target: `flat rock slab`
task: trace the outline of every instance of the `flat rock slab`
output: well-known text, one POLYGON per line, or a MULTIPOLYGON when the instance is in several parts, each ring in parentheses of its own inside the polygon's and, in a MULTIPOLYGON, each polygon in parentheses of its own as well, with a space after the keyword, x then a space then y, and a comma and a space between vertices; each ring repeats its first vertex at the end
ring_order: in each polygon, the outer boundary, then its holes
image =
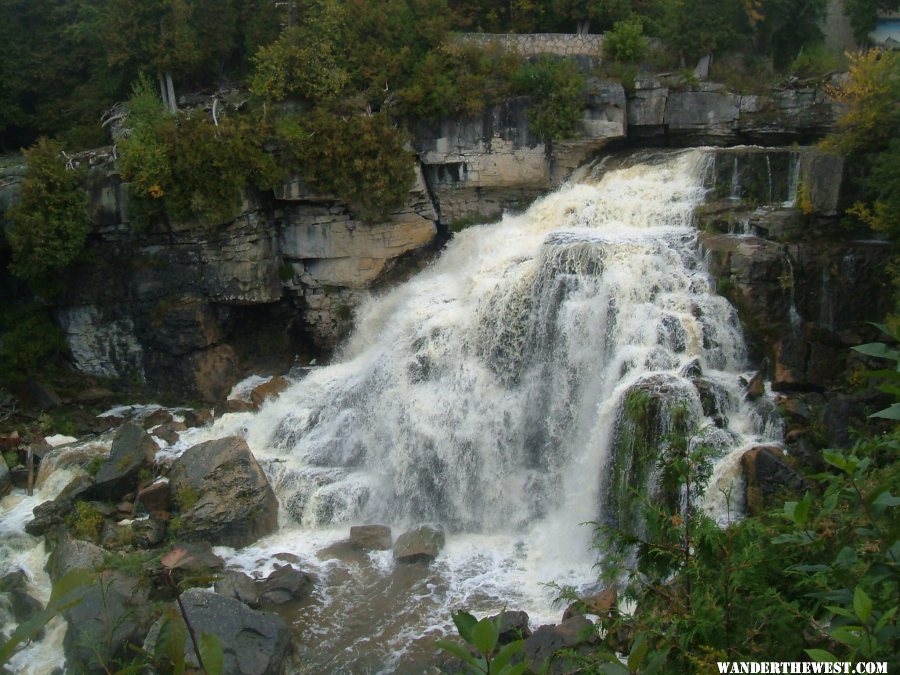
MULTIPOLYGON (((290 630, 284 620, 272 613, 255 611, 235 599, 197 589, 189 589, 180 596, 191 623, 198 635, 206 633, 218 636, 224 652, 223 675, 278 675, 284 671, 284 663, 290 651, 290 630)), ((150 630, 144 643, 144 649, 152 652, 162 623, 158 621, 150 630)), ((186 661, 194 667, 198 665, 190 640, 185 643, 186 661)))

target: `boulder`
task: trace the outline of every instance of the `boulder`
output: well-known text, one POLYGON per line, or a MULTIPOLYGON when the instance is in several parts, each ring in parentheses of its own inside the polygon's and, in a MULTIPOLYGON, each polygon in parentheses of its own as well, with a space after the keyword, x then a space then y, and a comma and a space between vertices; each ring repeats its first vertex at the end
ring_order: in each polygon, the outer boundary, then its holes
POLYGON ((79 475, 66 486, 54 500, 44 502, 33 509, 34 519, 25 524, 25 531, 34 536, 42 536, 53 527, 64 523, 66 516, 70 514, 76 501, 87 496, 93 485, 91 478, 85 475, 79 475))
POLYGON ((259 589, 256 581, 245 573, 236 571, 227 571, 218 577, 214 585, 215 592, 228 598, 237 600, 252 608, 258 608, 260 604, 259 589))
POLYGON ((134 647, 139 647, 149 624, 149 589, 137 579, 115 571, 107 571, 98 575, 97 583, 91 586, 79 602, 65 611, 64 616, 69 626, 64 639, 64 648, 68 669, 72 672, 86 673, 106 672, 106 665, 114 660, 127 658, 132 655, 134 647))
POLYGON ((161 479, 154 482, 138 491, 137 498, 137 508, 145 510, 153 516, 159 518, 166 518, 171 509, 170 490, 170 482, 166 479, 161 479))
POLYGON ((309 575, 300 571, 289 565, 279 566, 263 581, 258 584, 260 604, 264 605, 269 604, 279 605, 304 599, 309 596, 312 590, 313 578, 309 575))
POLYGON ((12 615, 17 623, 21 624, 26 622, 35 614, 43 609, 42 604, 27 592, 28 580, 27 575, 20 569, 0 577, 0 592, 7 595, 10 608, 12 615))
POLYGON ((58 394, 49 386, 29 378, 25 385, 25 391, 36 407, 41 410, 47 410, 58 407, 62 405, 62 401, 58 394))
POLYGON ((383 525, 363 525, 350 527, 350 543, 353 548, 363 551, 378 550, 390 550, 392 547, 392 537, 391 528, 383 525))
POLYGON ((529 617, 527 613, 523 611, 505 611, 500 614, 489 617, 492 621, 500 618, 500 628, 498 640, 498 644, 504 645, 517 640, 526 639, 532 635, 529 625, 529 617))
POLYGON ((113 440, 109 458, 102 464, 95 478, 92 495, 101 499, 115 500, 135 488, 140 471, 152 466, 156 456, 157 445, 145 430, 133 423, 126 423, 118 431, 113 440))
POLYGON ((225 561, 215 554, 208 542, 189 542, 179 541, 172 546, 173 549, 178 548, 183 549, 187 554, 187 559, 178 566, 176 572, 197 576, 207 576, 218 573, 225 568, 225 561))
POLYGON ((54 584, 67 573, 76 569, 94 570, 103 562, 104 550, 94 544, 73 538, 69 536, 61 536, 57 542, 46 563, 46 570, 51 580, 54 584))
POLYGON ((435 559, 445 543, 445 535, 442 527, 421 526, 404 533, 398 537, 393 546, 393 557, 395 561, 402 563, 431 562, 435 559))
POLYGON ((151 519, 136 520, 131 523, 132 541, 133 546, 140 548, 151 548, 161 543, 166 538, 166 525, 160 521, 150 518, 151 519))
MULTIPOLYGON (((255 611, 235 599, 197 589, 190 589, 181 594, 181 600, 197 634, 212 634, 218 636, 224 652, 223 675, 278 675, 284 671, 284 663, 290 652, 290 630, 284 620, 272 613, 255 611)), ((148 633, 144 643, 144 649, 152 652, 161 628, 161 621, 157 621, 148 633)), ((191 641, 187 640, 185 644, 185 652, 187 663, 194 668, 199 666, 191 641)))
POLYGON ((116 395, 111 391, 102 387, 89 387, 75 394, 76 402, 84 404, 93 404, 112 399, 116 395))
POLYGON ((259 408, 265 401, 276 396, 288 388, 290 384, 287 379, 282 376, 277 376, 259 385, 252 390, 250 394, 250 398, 252 403, 255 408, 259 408))
POLYGON ((617 599, 617 593, 614 588, 610 588, 593 595, 581 598, 568 606, 563 615, 563 622, 575 616, 587 614, 602 615, 608 613, 616 607, 617 599))
POLYGON ((598 641, 594 624, 583 616, 577 615, 557 625, 540 626, 525 642, 525 658, 535 672, 545 672, 540 669, 545 659, 550 665, 549 673, 569 672, 574 667, 577 657, 570 654, 589 648, 598 641), (566 656, 555 656, 562 650, 566 650, 566 656))
POLYGON ((804 491, 807 486, 805 479, 785 461, 785 456, 781 448, 774 446, 757 446, 745 452, 741 458, 741 464, 745 479, 745 502, 748 513, 755 516, 769 509, 779 506, 784 498, 804 491))
POLYGON ((244 440, 238 437, 229 437, 203 443, 190 448, 174 462, 170 474, 170 489, 174 501, 181 511, 179 521, 178 538, 185 541, 207 541, 216 545, 239 547, 247 546, 277 528, 278 501, 262 469, 253 456, 244 440))

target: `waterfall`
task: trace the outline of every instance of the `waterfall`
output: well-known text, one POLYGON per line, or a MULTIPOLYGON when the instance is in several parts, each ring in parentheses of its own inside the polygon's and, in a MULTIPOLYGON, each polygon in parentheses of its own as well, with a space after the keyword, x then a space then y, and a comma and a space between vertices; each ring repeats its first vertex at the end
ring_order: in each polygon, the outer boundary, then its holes
MULTIPOLYGON (((332 366, 317 368, 255 414, 227 414, 210 428, 183 436, 182 446, 236 432, 245 437, 271 479, 281 502, 281 532, 258 546, 231 554, 230 563, 257 570, 270 566, 273 551, 291 550, 323 578, 305 633, 332 640, 331 649, 361 654, 406 652, 411 636, 446 629, 450 607, 528 609, 536 622, 559 619, 544 583, 554 581, 588 588, 595 579, 592 531, 580 523, 606 518, 622 505, 609 503, 624 441, 624 400, 630 391, 645 389, 672 393, 689 413, 686 421, 720 451, 707 508, 717 517, 740 506, 724 505, 719 492, 737 481, 739 449, 765 436, 765 422, 744 400, 737 380, 748 364, 735 309, 713 292, 697 247, 693 211, 704 198, 713 152, 692 150, 661 154, 595 171, 496 224, 471 227, 455 236, 438 260, 412 280, 369 302, 360 310, 356 331, 332 366), (381 614, 372 619, 386 635, 355 648, 338 616, 343 610, 358 626, 376 601, 354 599, 347 585, 360 571, 358 560, 343 567, 312 552, 346 535, 348 525, 377 522, 401 529, 428 520, 448 528, 448 548, 432 567, 433 580, 387 606, 406 617, 393 624, 381 614), (406 609, 415 614, 418 628, 409 628, 406 609), (340 611, 341 602, 357 603, 340 611)), ((389 558, 372 553, 366 585, 388 577, 389 558)), ((654 416, 661 433, 673 425, 664 412, 654 416)))

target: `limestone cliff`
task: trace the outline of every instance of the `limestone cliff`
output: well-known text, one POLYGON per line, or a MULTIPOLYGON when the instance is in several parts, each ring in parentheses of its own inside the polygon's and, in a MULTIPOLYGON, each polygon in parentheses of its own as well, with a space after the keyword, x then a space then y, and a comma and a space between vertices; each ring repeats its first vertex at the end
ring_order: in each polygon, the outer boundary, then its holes
MULTIPOLYGON (((667 145, 801 142, 820 136, 832 126, 837 112, 820 88, 781 89, 768 96, 738 96, 711 82, 689 87, 675 77, 639 78, 629 95, 620 83, 589 78, 577 136, 562 142, 543 144, 528 129, 528 98, 511 99, 475 118, 412 123, 417 160, 416 177, 404 205, 383 222, 371 224, 355 219, 349 207, 330 196, 311 193, 299 179, 291 179, 268 194, 245 194, 243 213, 233 221, 211 229, 181 224, 141 232, 129 222, 127 193, 110 151, 88 153, 79 160, 91 164, 91 216, 96 226, 89 247, 91 263, 74 270, 57 316, 68 337, 74 364, 85 372, 108 377, 136 376, 156 386, 190 392, 210 400, 221 398, 237 377, 251 367, 285 367, 297 352, 317 353, 331 351, 351 327, 353 311, 366 296, 401 278, 429 260, 452 225, 462 219, 494 218, 511 209, 519 209, 560 183, 603 150, 640 145, 667 145)), ((740 260, 760 266, 767 255, 750 251, 750 243, 707 235, 703 243, 713 252, 715 270, 740 288, 740 260)), ((837 186, 829 184, 813 191, 817 215, 835 216, 837 186)), ((757 228, 794 227, 796 212, 769 214, 757 228)), ((14 198, 17 170, 6 170, 1 192, 4 200, 14 198)), ((802 261, 820 258, 795 245, 796 269, 815 275, 802 261)), ((786 244, 758 244, 759 252, 778 247, 776 267, 788 256, 786 244)), ((820 172, 811 168, 803 174, 813 187, 820 172)))

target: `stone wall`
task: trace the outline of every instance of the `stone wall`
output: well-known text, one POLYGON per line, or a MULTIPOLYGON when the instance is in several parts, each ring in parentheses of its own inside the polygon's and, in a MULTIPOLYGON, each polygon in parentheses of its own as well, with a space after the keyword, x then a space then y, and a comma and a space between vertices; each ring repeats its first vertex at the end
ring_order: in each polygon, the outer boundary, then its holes
POLYGON ((602 57, 604 36, 599 34, 566 34, 552 33, 530 34, 511 34, 467 33, 459 35, 457 39, 461 42, 485 46, 496 45, 525 56, 534 56, 548 54, 567 57, 580 56, 586 56, 599 59, 602 57))

